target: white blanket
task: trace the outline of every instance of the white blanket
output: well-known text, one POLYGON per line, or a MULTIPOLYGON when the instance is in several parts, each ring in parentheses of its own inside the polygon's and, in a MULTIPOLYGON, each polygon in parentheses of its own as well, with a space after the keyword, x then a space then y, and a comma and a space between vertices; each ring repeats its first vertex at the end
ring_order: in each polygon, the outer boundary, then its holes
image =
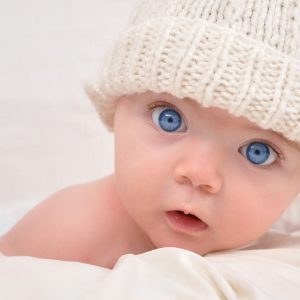
POLYGON ((139 255, 129 255, 123 256, 113 270, 80 263, 49 260, 26 257, 10 257, 0 256, 0 299, 15 300, 53 299, 58 300, 108 299, 117 300, 152 299, 175 300, 201 299, 210 300, 216 299, 279 300, 298 300, 300 293, 300 231, 289 234, 272 233, 263 238, 258 244, 243 250, 211 254, 205 257, 200 256, 188 251, 174 248, 167 248, 159 249, 139 255))

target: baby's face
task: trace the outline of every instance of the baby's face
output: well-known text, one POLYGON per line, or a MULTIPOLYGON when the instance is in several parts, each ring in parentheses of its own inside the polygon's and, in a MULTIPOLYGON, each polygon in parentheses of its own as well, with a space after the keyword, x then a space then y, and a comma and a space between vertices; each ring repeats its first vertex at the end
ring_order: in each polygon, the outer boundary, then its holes
POLYGON ((234 248, 243 246, 262 236, 300 191, 300 150, 272 131, 263 130, 244 118, 237 118, 218 108, 203 108, 194 101, 177 99, 167 94, 156 94, 148 92, 122 98, 117 107, 114 126, 116 151, 115 156, 115 172, 118 191, 122 202, 126 210, 157 247, 179 247, 203 254, 217 250, 234 248))

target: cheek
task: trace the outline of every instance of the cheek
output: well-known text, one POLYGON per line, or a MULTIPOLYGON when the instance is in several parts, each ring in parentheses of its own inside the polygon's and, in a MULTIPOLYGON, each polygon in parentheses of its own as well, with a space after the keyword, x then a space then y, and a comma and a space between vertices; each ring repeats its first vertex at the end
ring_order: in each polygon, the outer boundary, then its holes
POLYGON ((118 136, 115 141, 115 173, 118 190, 123 201, 132 203, 135 202, 138 206, 142 197, 144 202, 151 198, 155 197, 155 194, 159 188, 158 185, 163 175, 164 169, 159 161, 161 156, 157 146, 149 141, 146 136, 142 136, 137 133, 130 136, 118 136))
POLYGON ((288 205, 295 195, 287 193, 287 189, 285 184, 281 182, 277 182, 275 177, 271 178, 266 178, 259 180, 251 181, 249 178, 243 182, 242 177, 239 177, 240 185, 235 185, 236 187, 231 196, 235 200, 231 207, 231 213, 229 210, 227 220, 232 223, 232 225, 238 228, 243 228, 243 231, 251 233, 258 233, 256 234, 264 233, 278 218, 288 205), (233 222, 230 220, 236 220, 233 222))
POLYGON ((154 181, 158 177, 162 177, 167 170, 169 164, 167 160, 170 156, 169 147, 165 137, 163 140, 156 131, 148 125, 146 124, 144 119, 142 123, 140 120, 136 121, 134 126, 131 126, 124 132, 115 136, 115 172, 118 174, 122 173, 123 176, 129 175, 133 178, 138 175, 138 183, 146 177, 152 181, 154 181))
POLYGON ((151 151, 149 143, 147 145, 144 141, 145 137, 141 136, 137 134, 133 133, 132 135, 118 136, 115 141, 115 172, 119 174, 121 173, 125 176, 130 174, 130 177, 142 174, 148 171, 149 165, 154 167, 157 165, 152 163, 153 160, 155 160, 155 152, 151 151))

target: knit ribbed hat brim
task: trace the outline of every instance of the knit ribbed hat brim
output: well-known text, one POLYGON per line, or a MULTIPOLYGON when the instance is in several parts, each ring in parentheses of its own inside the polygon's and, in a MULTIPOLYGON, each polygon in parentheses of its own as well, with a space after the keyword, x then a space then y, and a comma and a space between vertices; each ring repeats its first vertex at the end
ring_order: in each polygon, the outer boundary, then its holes
POLYGON ((88 88, 88 92, 101 118, 108 127, 112 127, 115 107, 120 96, 151 91, 159 93, 166 92, 180 98, 189 97, 205 107, 213 106, 225 109, 236 116, 243 116, 265 129, 270 129, 280 133, 291 140, 300 141, 300 61, 294 58, 244 34, 235 32, 231 29, 199 19, 191 19, 175 17, 167 17, 162 19, 150 19, 129 28, 115 46, 109 57, 107 64, 102 71, 102 76, 99 82, 88 88))

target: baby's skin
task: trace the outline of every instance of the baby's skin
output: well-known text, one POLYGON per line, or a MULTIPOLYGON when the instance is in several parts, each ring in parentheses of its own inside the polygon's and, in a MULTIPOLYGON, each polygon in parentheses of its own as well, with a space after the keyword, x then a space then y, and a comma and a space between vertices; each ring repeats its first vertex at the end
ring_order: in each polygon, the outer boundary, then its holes
POLYGON ((300 152, 299 145, 284 138, 279 134, 269 130, 264 130, 242 117, 238 118, 219 108, 204 108, 191 99, 178 99, 166 93, 160 94, 147 93, 121 97, 116 108, 114 123, 115 149, 115 173, 99 180, 70 187, 56 193, 38 205, 24 217, 5 235, 0 240, 0 251, 6 255, 22 255, 82 262, 112 268, 121 256, 128 253, 139 254, 159 247, 178 247, 204 255, 211 252, 243 247, 261 237, 278 218, 300 191, 300 152))
POLYGON ((72 261, 77 261, 112 268, 119 257, 126 253, 140 253, 154 248, 151 242, 135 224, 126 212, 115 194, 114 181, 114 176, 110 176, 103 179, 66 188, 54 194, 33 209, 13 227, 11 231, 1 239, 0 250, 6 255, 21 255, 72 261))

